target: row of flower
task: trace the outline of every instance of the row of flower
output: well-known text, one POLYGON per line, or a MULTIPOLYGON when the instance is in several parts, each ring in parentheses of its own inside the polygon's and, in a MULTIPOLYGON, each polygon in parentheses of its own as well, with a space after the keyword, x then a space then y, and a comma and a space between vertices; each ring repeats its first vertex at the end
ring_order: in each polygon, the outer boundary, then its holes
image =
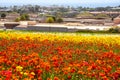
POLYGON ((56 34, 50 33, 20 33, 16 32, 12 33, 1 32, 0 35, 0 80, 90 80, 116 80, 120 79, 120 37, 116 35, 107 36, 107 35, 102 36, 92 35, 94 36, 88 35, 67 34, 63 34, 57 33, 56 34))

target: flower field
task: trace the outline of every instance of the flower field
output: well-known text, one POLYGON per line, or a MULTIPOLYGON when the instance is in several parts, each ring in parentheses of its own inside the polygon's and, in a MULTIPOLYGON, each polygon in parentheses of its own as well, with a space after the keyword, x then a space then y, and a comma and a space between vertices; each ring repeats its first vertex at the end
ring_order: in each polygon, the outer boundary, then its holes
POLYGON ((13 32, 0 32, 0 80, 120 80, 120 39, 119 35, 110 35, 112 36, 106 35, 81 35, 76 34, 50 33, 33 33, 13 32))

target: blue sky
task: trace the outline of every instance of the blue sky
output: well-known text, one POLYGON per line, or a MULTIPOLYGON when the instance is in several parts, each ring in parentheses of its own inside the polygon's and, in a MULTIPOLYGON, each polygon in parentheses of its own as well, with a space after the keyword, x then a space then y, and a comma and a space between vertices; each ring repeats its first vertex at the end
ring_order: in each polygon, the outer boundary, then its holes
POLYGON ((58 5, 63 5, 78 6, 92 7, 96 7, 99 6, 97 7, 102 6, 116 6, 120 5, 120 0, 0 0, 0 5, 4 6, 17 5, 31 4, 35 5, 33 4, 42 5, 46 5, 47 6, 55 4, 58 5))

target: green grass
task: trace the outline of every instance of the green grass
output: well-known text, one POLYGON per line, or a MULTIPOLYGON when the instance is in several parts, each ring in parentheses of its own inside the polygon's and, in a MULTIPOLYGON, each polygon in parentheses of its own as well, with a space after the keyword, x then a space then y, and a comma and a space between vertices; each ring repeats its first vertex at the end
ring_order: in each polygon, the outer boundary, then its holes
POLYGON ((30 33, 60 33, 67 34, 65 33, 69 34, 67 33, 80 34, 84 34, 95 35, 99 34, 97 35, 110 35, 108 34, 112 35, 111 34, 115 35, 113 34, 117 35, 115 34, 119 35, 120 33, 120 32, 116 32, 104 31, 100 31, 86 30, 81 30, 74 32, 50 32, 40 31, 26 30, 11 30, 7 29, 9 30, 0 30, 0 33, 4 32, 9 33, 10 32, 14 33, 15 32, 16 33, 17 32, 30 33))
POLYGON ((80 31, 76 31, 76 33, 92 33, 105 34, 120 34, 120 32, 110 31, 99 31, 87 30, 78 30, 80 31))

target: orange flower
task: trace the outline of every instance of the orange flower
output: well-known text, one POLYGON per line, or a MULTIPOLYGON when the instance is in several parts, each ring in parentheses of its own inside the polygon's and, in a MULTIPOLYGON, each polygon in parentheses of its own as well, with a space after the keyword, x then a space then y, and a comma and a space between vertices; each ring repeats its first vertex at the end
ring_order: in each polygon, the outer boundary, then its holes
POLYGON ((92 70, 92 66, 89 66, 87 69, 87 71, 91 71, 92 70))
POLYGON ((97 58, 96 63, 101 64, 102 63, 100 59, 99 61, 97 58))
POLYGON ((106 74, 101 72, 98 74, 102 77, 106 76, 104 75, 106 74))
POLYGON ((51 78, 47 78, 47 80, 53 80, 51 78))
POLYGON ((82 76, 85 72, 84 73, 81 69, 80 71, 79 69, 78 74, 82 74, 82 76))
POLYGON ((57 77, 54 77, 54 80, 61 80, 57 77))
POLYGON ((108 80, 110 79, 105 76, 101 78, 104 80, 108 80))

